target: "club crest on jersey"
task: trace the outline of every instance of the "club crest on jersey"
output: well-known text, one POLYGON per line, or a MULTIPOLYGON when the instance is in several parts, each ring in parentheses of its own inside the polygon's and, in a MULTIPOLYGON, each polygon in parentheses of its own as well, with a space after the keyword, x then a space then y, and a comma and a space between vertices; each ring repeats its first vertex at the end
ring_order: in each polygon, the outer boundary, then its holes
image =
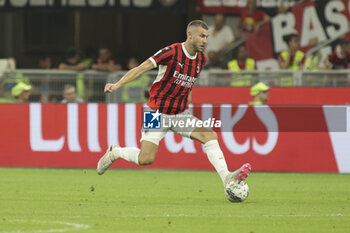
POLYGON ((158 110, 156 111, 144 111, 143 114, 143 128, 146 129, 160 129, 161 127, 161 112, 160 114, 158 110))

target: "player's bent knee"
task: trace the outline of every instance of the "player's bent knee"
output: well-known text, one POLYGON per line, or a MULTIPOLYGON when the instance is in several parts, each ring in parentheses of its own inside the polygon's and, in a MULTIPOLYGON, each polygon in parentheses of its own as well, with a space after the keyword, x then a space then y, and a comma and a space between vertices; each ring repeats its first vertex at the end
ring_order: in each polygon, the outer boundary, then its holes
POLYGON ((149 165, 153 163, 154 162, 156 153, 142 152, 141 152, 138 159, 139 165, 149 165))
POLYGON ((152 164, 155 159, 157 153, 158 147, 158 146, 156 143, 145 140, 143 140, 141 145, 141 149, 138 160, 139 165, 148 165, 152 164))
POLYGON ((146 166, 144 165, 149 165, 153 163, 154 159, 150 158, 143 158, 139 157, 139 165, 146 166))

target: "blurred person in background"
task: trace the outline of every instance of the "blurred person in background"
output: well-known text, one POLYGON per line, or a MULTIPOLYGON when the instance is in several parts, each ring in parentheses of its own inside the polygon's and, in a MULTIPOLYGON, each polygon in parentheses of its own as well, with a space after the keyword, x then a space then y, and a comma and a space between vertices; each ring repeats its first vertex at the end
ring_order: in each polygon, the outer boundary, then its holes
POLYGON ((85 49, 84 54, 85 55, 83 60, 82 61, 82 62, 86 67, 91 68, 93 64, 96 59, 96 50, 94 48, 90 47, 89 47, 85 49))
MULTIPOLYGON (((97 101, 99 100, 93 99, 94 88, 95 89, 96 87, 97 90, 99 84, 99 80, 104 82, 103 80, 97 78, 97 79, 91 77, 95 77, 93 76, 88 76, 86 77, 82 74, 81 74, 77 76, 76 88, 77 86, 77 94, 87 100, 97 101)), ((84 57, 81 63, 82 63, 91 70, 92 66, 96 60, 97 56, 96 49, 95 49, 91 47, 87 47, 84 51, 84 57)))
POLYGON ((270 87, 260 81, 259 83, 258 83, 251 87, 250 91, 250 95, 253 97, 253 101, 249 102, 249 105, 263 105, 267 101, 269 97, 269 92, 268 94, 269 88, 270 87))
POLYGON ((214 25, 210 26, 208 32, 209 34, 206 52, 208 56, 208 60, 209 62, 207 68, 223 68, 221 63, 223 59, 222 53, 229 48, 234 44, 234 36, 232 31, 230 27, 226 25, 225 16, 222 14, 216 14, 214 18, 214 25))
MULTIPOLYGON (((339 46, 336 49, 331 55, 329 59, 330 62, 332 66, 332 69, 350 69, 350 41, 345 39, 343 39, 339 42, 339 46)), ((329 85, 336 86, 350 86, 350 85, 347 74, 339 74, 338 75, 334 75, 334 76, 329 78, 329 85)))
MULTIPOLYGON (((297 34, 293 33, 284 37, 284 40, 287 45, 287 49, 281 52, 278 57, 278 62, 280 69, 289 70, 302 70, 305 61, 305 57, 304 53, 300 50, 299 49, 299 37, 297 34)), ((280 82, 280 86, 293 86, 294 84, 294 79, 292 75, 289 76, 282 77, 281 76, 279 80, 280 82)))
MULTIPOLYGON (((299 37, 297 34, 293 33, 288 35, 287 35, 283 38, 285 42, 287 45, 287 49, 281 52, 278 56, 278 64, 281 70, 302 70, 305 62, 305 54, 300 50, 299 49, 299 37)), ((290 76, 281 76, 279 79, 279 85, 282 86, 286 87, 286 86, 290 87, 294 85, 294 78, 292 74, 288 75, 290 76)))
MULTIPOLYGON (((142 74, 138 79, 132 82, 128 83, 123 86, 122 97, 123 102, 130 103, 146 103, 149 95, 148 90, 149 85, 151 84, 151 80, 149 76, 146 74, 142 74)), ((132 57, 128 59, 127 68, 130 70, 139 66, 139 62, 138 61, 135 57, 132 57)))
MULTIPOLYGON (((40 102, 43 103, 48 103, 49 101, 49 83, 50 77, 49 79, 50 74, 45 74, 41 80, 40 81, 40 102)), ((43 57, 39 58, 39 65, 40 69, 43 69, 48 70, 52 69, 52 59, 48 56, 41 56, 43 57)))
POLYGON ((299 49, 299 37, 298 35, 293 33, 286 36, 284 39, 288 47, 288 48, 280 53, 278 57, 278 61, 280 69, 299 70, 301 70, 305 61, 305 57, 303 52, 299 49))
POLYGON ((28 102, 31 93, 30 92, 31 88, 32 89, 31 85, 25 84, 24 82, 20 82, 12 88, 11 92, 12 96, 17 100, 14 102, 19 103, 23 103, 28 102))
MULTIPOLYGON (((28 82, 30 81, 23 77, 23 74, 19 72, 15 72, 16 66, 16 59, 12 57, 8 57, 10 58, 0 59, 0 87, 0 95, 6 97, 12 98, 11 92, 12 88, 20 82, 22 81, 24 82, 28 82), (7 73, 9 74, 11 73, 15 74, 15 78, 9 77, 11 78, 6 78, 5 74, 7 73), (3 90, 1 90, 2 88, 3 86, 3 90)), ((2 102, 6 102, 6 100, 4 101, 0 101, 2 102)))
MULTIPOLYGON (((306 57, 304 66, 304 70, 312 71, 316 71, 320 69, 328 69, 329 67, 329 61, 325 55, 320 51, 322 50, 317 50, 306 57)), ((309 39, 308 48, 310 50, 315 48, 319 45, 318 38, 316 37, 309 39)))
POLYGON ((88 69, 88 68, 86 65, 81 62, 81 53, 78 49, 74 48, 69 48, 66 53, 66 58, 64 62, 63 62, 59 65, 59 69, 65 70, 69 70, 82 71, 88 69))
POLYGON ((339 48, 334 51, 331 55, 329 59, 330 62, 332 66, 332 69, 349 69, 350 67, 350 41, 348 40, 342 39, 339 43, 339 48))
POLYGON ((76 90, 75 86, 74 86, 70 84, 66 84, 64 87, 63 92, 63 97, 64 99, 60 102, 63 103, 83 103, 84 101, 83 99, 77 96, 76 90))
MULTIPOLYGON (((323 52, 319 49, 307 55, 305 60, 304 69, 306 71, 316 71, 328 69, 330 65, 327 55, 326 57, 323 52)), ((316 74, 307 74, 305 80, 308 86, 327 86, 329 83, 329 79, 327 74, 322 74, 318 73, 316 74)), ((319 45, 317 36, 309 40, 308 49, 311 50, 315 48, 319 45)))
MULTIPOLYGON (((83 71, 89 68, 86 63, 82 63, 82 58, 80 50, 79 50, 75 48, 69 48, 66 54, 66 58, 65 62, 64 62, 59 65, 59 69, 68 70, 79 71, 83 71)), ((78 73, 76 76, 75 80, 75 84, 77 88, 77 92, 78 96, 82 97, 86 97, 86 87, 84 77, 86 76, 82 73, 78 73)))
POLYGON ((39 58, 39 68, 42 69, 48 69, 48 70, 53 68, 52 61, 51 57, 47 56, 43 56, 39 58))
POLYGON ((112 57, 112 53, 110 49, 106 47, 101 47, 99 50, 99 54, 97 59, 93 65, 92 64, 92 69, 100 71, 104 71, 115 72, 122 70, 122 69, 121 65, 117 64, 115 64, 115 62, 112 57))
POLYGON ((238 33, 241 34, 240 32, 247 32, 249 33, 254 32, 258 32, 262 26, 270 22, 271 21, 271 17, 263 11, 257 9, 256 0, 247 0, 247 4, 246 7, 241 9, 240 16, 240 20, 238 26, 239 28, 238 33))
MULTIPOLYGON (((256 69, 255 60, 251 58, 248 57, 248 51, 246 45, 242 45, 238 47, 237 52, 236 59, 231 60, 227 65, 229 70, 237 72, 241 70, 254 70, 256 69)), ((232 86, 250 86, 251 84, 251 75, 247 74, 241 74, 237 75, 233 75, 233 79, 239 79, 237 80, 232 80, 230 84, 232 86)))

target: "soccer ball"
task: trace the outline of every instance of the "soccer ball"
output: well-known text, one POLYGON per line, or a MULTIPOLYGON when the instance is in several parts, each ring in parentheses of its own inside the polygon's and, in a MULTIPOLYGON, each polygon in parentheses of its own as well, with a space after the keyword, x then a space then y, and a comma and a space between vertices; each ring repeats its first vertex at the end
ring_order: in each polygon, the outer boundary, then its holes
POLYGON ((225 194, 228 200, 232 202, 241 202, 245 200, 248 197, 249 193, 249 188, 247 183, 243 181, 231 181, 225 188, 225 194))

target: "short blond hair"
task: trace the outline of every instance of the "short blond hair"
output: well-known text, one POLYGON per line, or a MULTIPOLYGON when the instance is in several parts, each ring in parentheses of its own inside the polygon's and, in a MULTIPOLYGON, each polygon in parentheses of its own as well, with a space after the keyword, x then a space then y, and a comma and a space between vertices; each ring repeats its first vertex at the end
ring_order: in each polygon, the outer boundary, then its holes
POLYGON ((204 29, 208 30, 208 26, 204 21, 200 20, 194 20, 190 22, 187 27, 187 31, 192 27, 202 27, 204 29))

